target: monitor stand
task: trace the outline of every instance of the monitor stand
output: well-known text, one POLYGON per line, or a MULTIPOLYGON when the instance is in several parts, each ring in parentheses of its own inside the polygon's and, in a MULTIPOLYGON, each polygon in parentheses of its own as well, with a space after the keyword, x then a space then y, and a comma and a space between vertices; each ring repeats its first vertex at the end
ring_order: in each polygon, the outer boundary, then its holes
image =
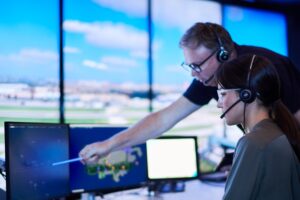
POLYGON ((79 199, 84 200, 95 200, 96 195, 93 193, 82 193, 81 196, 81 198, 79 199))
POLYGON ((90 192, 88 193, 82 193, 80 199, 81 200, 94 200, 97 198, 95 197, 100 197, 100 199, 105 199, 103 194, 101 193, 96 193, 98 194, 90 192))
POLYGON ((159 196, 160 193, 180 192, 183 192, 185 189, 185 182, 181 180, 171 180, 169 181, 158 181, 150 182, 148 186, 148 195, 151 196, 159 196))

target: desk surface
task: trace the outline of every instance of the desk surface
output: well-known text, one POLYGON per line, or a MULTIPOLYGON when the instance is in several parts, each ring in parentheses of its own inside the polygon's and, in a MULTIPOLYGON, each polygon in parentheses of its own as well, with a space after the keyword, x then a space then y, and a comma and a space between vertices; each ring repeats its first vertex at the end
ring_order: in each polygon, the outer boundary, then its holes
POLYGON ((146 188, 141 189, 137 189, 109 194, 105 195, 103 199, 97 197, 96 200, 221 200, 224 193, 224 183, 204 183, 198 180, 195 180, 186 182, 185 192, 167 193, 162 193, 157 196, 149 196, 146 188))
MULTIPOLYGON (((95 197, 96 200, 221 200, 224 193, 224 183, 205 183, 198 180, 186 181, 185 192, 169 193, 162 193, 157 196, 148 196, 147 188, 135 189, 118 192, 105 195, 103 199, 99 197, 95 197)), ((2 187, 0 188, 5 189, 5 181, 0 181, 2 187)), ((89 198, 82 198, 83 200, 89 198)))

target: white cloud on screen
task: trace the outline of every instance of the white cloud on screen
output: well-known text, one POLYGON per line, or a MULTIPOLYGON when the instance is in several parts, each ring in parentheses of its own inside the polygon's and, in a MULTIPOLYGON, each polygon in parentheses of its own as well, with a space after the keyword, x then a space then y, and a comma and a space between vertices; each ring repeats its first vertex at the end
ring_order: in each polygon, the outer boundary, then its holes
POLYGON ((221 24, 221 7, 218 3, 206 1, 186 0, 153 0, 153 12, 154 22, 161 24, 168 27, 177 27, 184 31, 197 22, 208 22, 208 21, 217 23, 221 24))
POLYGON ((106 64, 99 62, 98 62, 91 60, 84 60, 82 64, 82 65, 87 67, 96 69, 101 70, 107 70, 108 68, 106 64))
POLYGON ((111 70, 123 70, 126 68, 138 67, 139 65, 135 60, 126 58, 125 57, 111 56, 105 56, 101 58, 99 62, 87 59, 82 62, 82 65, 87 67, 96 69, 101 70, 106 70, 104 71, 111 70))
MULTIPOLYGON (((221 23, 221 6, 219 3, 208 1, 184 0, 152 0, 152 15, 154 22, 165 26, 172 27, 176 27, 185 30, 190 27, 194 23, 199 21, 206 22, 210 22, 221 23)), ((107 0, 94 0, 99 6, 110 8, 117 11, 125 13, 128 15, 139 17, 146 17, 147 11, 146 13, 147 0, 113 0, 115 1, 107 0)))
POLYGON ((124 68, 122 67, 135 67, 139 66, 137 62, 135 60, 126 58, 125 57, 111 56, 106 56, 101 58, 101 62, 102 62, 110 66, 120 67, 124 68))
MULTIPOLYGON (((130 56, 135 57, 133 58, 148 59, 148 49, 143 50, 145 51, 140 50, 142 51, 134 51, 130 52, 130 56)), ((153 52, 155 52, 159 50, 163 45, 163 42, 158 40, 154 40, 152 44, 153 44, 152 47, 153 52)), ((151 56, 155 56, 154 54, 151 56)))
POLYGON ((118 24, 114 24, 110 22, 101 22, 87 23, 75 20, 68 20, 64 22, 64 30, 75 33, 79 33, 83 34, 88 43, 92 44, 96 46, 110 48, 138 51, 145 51, 147 47, 148 38, 147 36, 147 32, 139 30, 127 25, 119 23, 118 24))
POLYGON ((57 62, 58 60, 58 53, 56 52, 51 51, 47 50, 43 50, 34 48, 23 48, 25 49, 21 49, 19 52, 10 54, 8 55, 0 55, 0 60, 3 60, 15 62, 22 62, 31 63, 42 64, 46 64, 52 61, 53 62, 57 62))
POLYGON ((75 47, 65 46, 64 49, 64 53, 76 54, 80 53, 80 49, 75 47))
POLYGON ((127 14, 135 16, 144 17, 146 16, 147 10, 147 0, 105 0, 93 0, 95 3, 101 6, 110 8, 114 10, 124 12, 127 14))

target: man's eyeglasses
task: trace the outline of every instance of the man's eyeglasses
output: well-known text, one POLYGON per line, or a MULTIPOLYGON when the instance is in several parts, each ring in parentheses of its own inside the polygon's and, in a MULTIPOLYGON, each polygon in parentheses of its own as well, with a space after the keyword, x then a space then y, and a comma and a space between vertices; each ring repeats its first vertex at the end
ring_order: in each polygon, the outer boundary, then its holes
POLYGON ((190 70, 196 71, 194 72, 200 73, 204 70, 201 66, 211 58, 217 51, 216 49, 215 51, 214 51, 205 59, 200 63, 198 64, 190 63, 192 64, 187 64, 183 62, 181 65, 184 69, 190 72, 192 71, 190 70))
POLYGON ((241 89, 240 88, 226 89, 222 88, 217 90, 218 98, 218 99, 222 101, 223 100, 223 96, 226 95, 227 92, 234 91, 240 91, 241 89))

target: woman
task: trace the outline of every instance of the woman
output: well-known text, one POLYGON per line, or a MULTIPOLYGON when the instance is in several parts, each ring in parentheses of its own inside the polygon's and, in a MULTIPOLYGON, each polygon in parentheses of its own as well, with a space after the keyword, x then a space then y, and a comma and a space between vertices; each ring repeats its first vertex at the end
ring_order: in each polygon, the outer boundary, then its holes
POLYGON ((222 109, 225 120, 228 125, 242 124, 245 134, 239 141, 237 145, 231 170, 225 186, 225 193, 223 199, 238 200, 258 199, 269 200, 273 200, 280 199, 285 200, 300 199, 300 166, 299 162, 300 154, 300 135, 298 124, 293 116, 284 105, 280 98, 280 82, 276 70, 269 60, 263 57, 254 55, 247 55, 223 64, 216 72, 215 77, 218 83, 218 107, 222 109))

